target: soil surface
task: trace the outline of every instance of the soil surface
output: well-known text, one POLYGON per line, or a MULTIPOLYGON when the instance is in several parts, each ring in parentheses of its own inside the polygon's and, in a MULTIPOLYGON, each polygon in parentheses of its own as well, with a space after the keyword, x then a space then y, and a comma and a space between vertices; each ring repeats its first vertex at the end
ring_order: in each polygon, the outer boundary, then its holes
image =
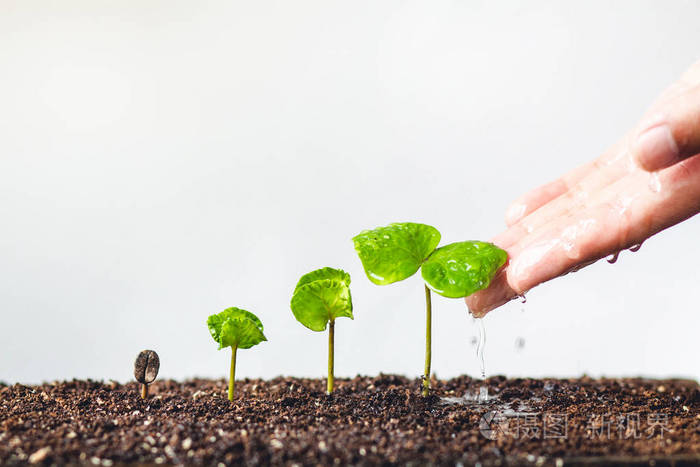
POLYGON ((229 402, 226 396, 227 383, 223 380, 157 381, 151 385, 149 400, 140 399, 140 385, 78 381, 29 386, 0 386, 0 464, 88 464, 108 467, 124 464, 376 465, 471 465, 478 462, 484 465, 518 464, 531 465, 601 465, 624 461, 650 465, 700 465, 700 389, 696 381, 676 380, 608 379, 508 379, 496 376, 483 381, 465 377, 433 382, 432 396, 420 397, 420 380, 390 375, 336 380, 337 389, 331 397, 324 394, 325 380, 288 378, 237 381, 235 402, 229 402), (488 387, 488 401, 478 401, 481 387, 488 387))

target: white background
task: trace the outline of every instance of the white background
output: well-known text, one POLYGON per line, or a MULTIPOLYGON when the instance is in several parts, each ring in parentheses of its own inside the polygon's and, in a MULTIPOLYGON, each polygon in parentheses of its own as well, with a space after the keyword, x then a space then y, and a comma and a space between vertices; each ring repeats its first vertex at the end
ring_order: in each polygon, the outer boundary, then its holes
MULTIPOLYGON (((349 239, 361 230, 396 221, 419 221, 437 226, 444 242, 489 238, 503 228, 503 211, 514 197, 598 155, 633 125, 657 94, 700 56, 700 3, 691 1, 510 2, 309 1, 251 2, 98 1, 30 2, 4 0, 0 8, 0 380, 30 382, 78 377, 129 380, 135 355, 145 347, 160 352, 162 377, 227 376, 229 352, 218 352, 204 324, 208 315, 233 305, 253 311, 263 320, 269 342, 239 353, 238 376, 326 376, 326 334, 310 332, 295 321, 287 303, 299 275, 325 265, 344 268, 352 274, 355 320, 339 320, 336 327, 337 375, 396 373, 419 376, 423 363, 424 303, 420 277, 380 288, 367 281, 349 239)), ((638 254, 623 253, 615 266, 602 262, 531 291, 526 304, 512 303, 486 317, 488 375, 678 375, 700 378, 697 298, 700 222, 695 218, 646 242, 638 254)), ((439 377, 479 373, 471 338, 477 333, 462 301, 434 298, 434 369, 439 377)))

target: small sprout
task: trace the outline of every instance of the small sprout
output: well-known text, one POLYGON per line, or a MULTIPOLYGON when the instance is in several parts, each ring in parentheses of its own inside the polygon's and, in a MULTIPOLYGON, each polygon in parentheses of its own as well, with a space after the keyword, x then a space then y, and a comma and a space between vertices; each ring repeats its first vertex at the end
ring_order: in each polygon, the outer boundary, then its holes
POLYGON ((420 269, 425 282, 426 316, 426 340, 425 363, 422 394, 427 397, 430 387, 432 304, 430 290, 449 298, 461 298, 487 287, 492 279, 507 259, 507 253, 491 243, 474 241, 454 243, 435 250, 439 243, 441 236, 438 230, 429 225, 413 223, 394 223, 387 226, 361 232, 353 238, 354 245, 369 280, 378 285, 385 285, 408 278, 420 269))
POLYGON ((252 347, 267 339, 263 333, 263 325, 257 316, 248 311, 234 307, 230 307, 217 314, 211 315, 208 318, 207 323, 211 336, 219 345, 219 350, 226 347, 231 347, 232 351, 228 395, 229 400, 233 401, 235 382, 235 375, 236 357, 237 349, 247 349, 252 347))
POLYGON ((347 317, 353 320, 352 301, 350 291, 350 275, 342 270, 326 267, 306 274, 300 278, 294 290, 290 305, 295 318, 302 324, 313 331, 321 332, 329 328, 327 394, 332 394, 334 383, 334 329, 335 319, 339 317, 347 317))
POLYGON ((137 381, 142 384, 141 397, 145 400, 148 396, 148 385, 156 379, 159 369, 160 363, 158 355, 154 350, 144 350, 140 352, 135 361, 134 368, 134 376, 137 381))

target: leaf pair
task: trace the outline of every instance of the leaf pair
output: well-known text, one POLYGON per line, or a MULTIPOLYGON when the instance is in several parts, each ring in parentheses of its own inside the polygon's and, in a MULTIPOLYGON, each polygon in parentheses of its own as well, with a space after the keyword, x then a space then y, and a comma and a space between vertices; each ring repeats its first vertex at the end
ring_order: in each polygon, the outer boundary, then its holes
POLYGON ((263 325, 259 318, 251 312, 235 307, 231 307, 226 309, 218 314, 210 315, 207 321, 208 328, 212 337, 219 345, 219 350, 226 347, 230 347, 243 349, 247 349, 252 347, 267 339, 263 333, 263 325))
POLYGON ((399 281, 412 276, 420 268, 423 279, 434 292, 449 298, 458 298, 467 296, 488 286, 493 277, 507 259, 507 253, 493 244, 477 241, 467 241, 450 244, 437 249, 441 236, 438 230, 429 225, 414 223, 396 223, 362 232, 352 239, 368 278, 375 284, 384 285, 399 281))
POLYGON ((308 273, 301 277, 296 286, 291 301, 291 309, 296 319, 302 324, 311 330, 319 332, 325 330, 329 321, 333 321, 339 317, 347 317, 353 320, 352 301, 350 291, 350 275, 342 270, 326 267, 308 273))

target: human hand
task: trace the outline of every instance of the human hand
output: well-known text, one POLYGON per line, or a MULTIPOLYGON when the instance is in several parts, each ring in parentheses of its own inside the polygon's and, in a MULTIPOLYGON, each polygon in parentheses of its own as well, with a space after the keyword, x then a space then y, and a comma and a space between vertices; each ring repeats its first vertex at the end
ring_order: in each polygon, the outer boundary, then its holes
POLYGON ((509 253, 509 261, 486 289, 467 297, 466 302, 472 313, 478 317, 522 294, 541 283, 584 267, 606 256, 640 244, 649 237, 700 212, 700 62, 697 62, 652 105, 637 127, 601 156, 556 180, 531 191, 513 202, 506 212, 507 229, 491 240, 509 253))

